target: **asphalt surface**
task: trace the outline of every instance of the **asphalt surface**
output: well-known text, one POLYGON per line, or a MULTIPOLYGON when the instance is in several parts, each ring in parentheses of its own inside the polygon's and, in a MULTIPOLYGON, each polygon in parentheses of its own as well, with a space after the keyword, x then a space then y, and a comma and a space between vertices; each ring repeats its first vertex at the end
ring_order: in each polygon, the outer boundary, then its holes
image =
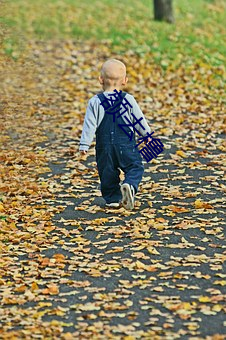
MULTIPOLYGON (((74 338, 123 339, 130 335, 137 339, 215 339, 214 335, 223 340, 225 333, 224 301, 225 297, 224 264, 225 252, 224 225, 225 211, 223 205, 223 173, 220 164, 221 151, 217 149, 209 151, 206 147, 193 148, 185 158, 176 155, 180 142, 185 138, 189 141, 189 136, 162 137, 166 149, 154 163, 145 163, 145 173, 139 192, 136 197, 136 205, 133 212, 128 212, 123 209, 117 210, 106 210, 100 192, 93 147, 88 157, 81 160, 72 150, 76 150, 78 140, 58 140, 57 136, 51 135, 51 140, 39 147, 53 151, 55 155, 49 165, 51 172, 42 177, 42 181, 51 177, 59 185, 54 204, 63 206, 64 210, 53 217, 54 224, 60 229, 74 232, 78 227, 81 240, 73 244, 64 232, 61 236, 62 246, 55 245, 41 253, 49 258, 58 253, 63 253, 69 260, 67 271, 68 279, 87 283, 88 286, 76 288, 77 294, 66 297, 66 301, 60 305, 69 310, 64 321, 72 324, 63 329, 73 333, 74 338), (194 202, 198 199, 211 205, 203 208, 195 208, 194 202), (156 268, 149 269, 140 267, 139 260, 146 265, 152 265, 156 268), (155 248, 158 252, 151 254, 147 250, 147 244, 155 248)), ((60 283, 60 292, 70 292, 69 285, 60 283)), ((45 316, 43 320, 50 321, 52 316, 45 316)), ((59 303, 53 299, 52 304, 57 307, 59 303)), ((218 135, 219 140, 225 136, 218 135)))

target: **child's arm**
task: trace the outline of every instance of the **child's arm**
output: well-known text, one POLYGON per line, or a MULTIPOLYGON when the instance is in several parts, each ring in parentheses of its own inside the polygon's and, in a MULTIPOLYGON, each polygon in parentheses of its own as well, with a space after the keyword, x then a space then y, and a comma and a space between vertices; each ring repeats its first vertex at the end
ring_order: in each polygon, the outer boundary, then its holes
POLYGON ((97 121, 95 112, 92 99, 90 99, 87 106, 86 113, 83 125, 82 133, 80 141, 79 152, 80 150, 81 154, 86 154, 92 142, 93 141, 97 126, 97 121))
MULTIPOLYGON (((132 106, 132 109, 131 109, 135 117, 138 119, 142 118, 141 122, 142 126, 138 124, 135 125, 136 129, 139 131, 142 136, 144 136, 148 135, 146 134, 151 132, 151 130, 149 126, 143 113, 138 104, 133 96, 130 97, 132 97, 130 101, 130 98, 128 99, 132 106), (143 125, 144 129, 142 127, 143 125)), ((149 138, 150 140, 152 139, 150 138, 149 138)))

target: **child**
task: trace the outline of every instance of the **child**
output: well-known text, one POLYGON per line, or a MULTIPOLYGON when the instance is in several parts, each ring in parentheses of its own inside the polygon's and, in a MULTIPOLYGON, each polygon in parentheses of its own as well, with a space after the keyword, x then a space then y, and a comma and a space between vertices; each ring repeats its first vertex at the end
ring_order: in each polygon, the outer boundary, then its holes
POLYGON ((142 163, 142 159, 135 141, 134 130, 138 131, 141 138, 149 135, 150 129, 146 121, 142 112, 133 96, 127 93, 120 93, 125 96, 123 100, 119 100, 118 104, 121 109, 117 111, 117 115, 110 113, 105 107, 104 102, 113 103, 112 97, 116 97, 116 93, 127 83, 128 79, 126 76, 126 67, 121 61, 114 59, 109 59, 102 66, 99 81, 103 88, 104 93, 93 96, 88 102, 79 149, 82 154, 86 154, 93 139, 96 133, 96 156, 97 166, 101 184, 101 193, 106 202, 106 207, 118 208, 122 205, 127 209, 131 210, 134 206, 134 197, 138 190, 138 186, 142 178, 144 170, 142 163), (120 169, 124 172, 125 178, 122 185, 120 186, 120 169), (128 104, 123 106, 126 110, 122 111, 122 106, 124 100, 128 104))

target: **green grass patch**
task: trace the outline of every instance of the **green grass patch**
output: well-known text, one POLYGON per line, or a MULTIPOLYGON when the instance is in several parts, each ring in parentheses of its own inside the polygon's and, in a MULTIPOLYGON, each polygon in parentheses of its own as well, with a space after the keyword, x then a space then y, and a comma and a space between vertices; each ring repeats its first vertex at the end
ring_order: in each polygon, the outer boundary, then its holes
MULTIPOLYGON (((216 65, 223 64, 226 53, 225 40, 226 4, 224 0, 174 0, 175 24, 171 25, 163 22, 157 22, 153 20, 153 11, 152 0, 125 0, 121 2, 116 2, 112 0, 86 0, 82 1, 74 0, 8 0, 4 15, 0 16, 0 21, 9 27, 12 35, 17 32, 27 38, 43 39, 70 38, 84 40, 90 39, 100 41, 107 39, 111 41, 113 52, 124 51, 131 48, 141 54, 147 51, 152 51, 156 60, 180 60, 182 54, 185 58, 199 58, 206 57, 209 63, 216 65)), ((9 47, 5 52, 9 53, 9 47)))

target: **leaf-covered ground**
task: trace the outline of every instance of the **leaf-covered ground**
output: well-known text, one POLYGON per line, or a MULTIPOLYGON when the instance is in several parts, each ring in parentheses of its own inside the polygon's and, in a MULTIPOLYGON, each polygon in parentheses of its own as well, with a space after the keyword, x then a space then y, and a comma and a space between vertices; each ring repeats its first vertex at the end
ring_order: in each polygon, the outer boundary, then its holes
POLYGON ((225 336, 225 291, 226 277, 224 269, 225 251, 224 235, 225 215, 223 194, 225 190, 224 177, 225 163, 223 66, 211 66, 205 61, 183 65, 170 64, 165 71, 154 62, 151 53, 144 54, 142 58, 131 50, 115 56, 123 60, 127 65, 129 80, 127 91, 134 94, 155 133, 164 143, 165 151, 157 159, 145 164, 145 175, 136 198, 135 211, 117 210, 106 210, 101 199, 93 146, 86 159, 78 154, 78 147, 87 100, 100 88, 96 79, 99 67, 106 58, 111 57, 111 49, 107 43, 101 44, 76 43, 71 40, 46 42, 31 41, 29 47, 30 55, 15 61, 2 57, 0 80, 2 93, 1 102, 0 168, 1 172, 0 228, 0 339, 117 339, 129 340, 138 339, 206 339, 223 340, 225 336))

